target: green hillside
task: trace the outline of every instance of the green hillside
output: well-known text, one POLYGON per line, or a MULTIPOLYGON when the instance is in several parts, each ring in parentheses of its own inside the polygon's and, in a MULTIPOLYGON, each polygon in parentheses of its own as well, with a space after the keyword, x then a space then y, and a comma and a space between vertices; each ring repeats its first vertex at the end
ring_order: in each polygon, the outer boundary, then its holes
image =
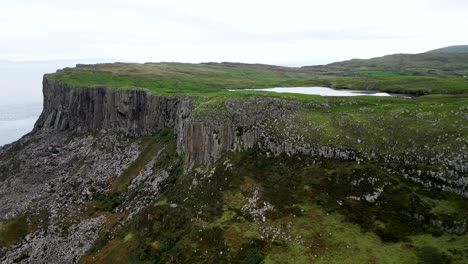
POLYGON ((431 50, 425 53, 468 53, 468 45, 457 45, 455 46, 450 46, 442 48, 431 50))
POLYGON ((412 94, 416 95, 433 94, 464 94, 468 92, 468 79, 463 76, 468 76, 468 54, 420 54, 414 55, 400 54, 365 60, 353 60, 321 66, 314 66, 297 68, 255 64, 223 63, 192 64, 184 63, 151 63, 139 64, 123 63, 88 65, 78 65, 74 68, 66 68, 50 76, 67 84, 83 87, 103 85, 113 87, 134 87, 145 88, 155 93, 169 95, 186 94, 208 96, 230 93, 225 90, 232 89, 306 86, 320 86, 361 90, 379 90, 387 92, 412 94))
POLYGON ((327 65, 331 67, 345 75, 353 75, 357 76, 361 75, 378 76, 429 76, 446 78, 463 76, 468 74, 468 53, 464 54, 451 54, 429 53, 421 54, 398 54, 369 59, 365 60, 361 59, 355 59, 347 61, 334 63, 327 65))

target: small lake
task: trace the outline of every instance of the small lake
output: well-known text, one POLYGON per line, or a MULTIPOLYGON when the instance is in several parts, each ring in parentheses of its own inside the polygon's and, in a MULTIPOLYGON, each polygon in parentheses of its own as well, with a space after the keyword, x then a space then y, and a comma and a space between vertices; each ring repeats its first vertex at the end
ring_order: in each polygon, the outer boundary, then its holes
POLYGON ((262 91, 282 93, 292 93, 313 95, 330 96, 376 96, 385 97, 392 96, 403 97, 407 97, 407 95, 392 94, 384 92, 379 91, 359 90, 339 89, 335 89, 324 87, 276 87, 274 88, 248 89, 230 90, 231 91, 239 91, 243 90, 254 91, 262 91))

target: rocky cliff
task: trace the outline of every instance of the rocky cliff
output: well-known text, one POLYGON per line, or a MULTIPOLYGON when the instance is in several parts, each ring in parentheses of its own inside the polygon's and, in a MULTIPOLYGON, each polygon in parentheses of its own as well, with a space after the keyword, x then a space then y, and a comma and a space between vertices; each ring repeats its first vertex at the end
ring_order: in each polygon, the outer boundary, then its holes
POLYGON ((164 128, 173 127, 181 115, 193 108, 193 103, 191 98, 187 96, 159 96, 142 89, 116 89, 105 87, 99 87, 85 88, 75 87, 56 81, 45 74, 43 81, 44 107, 43 111, 35 125, 33 133, 43 131, 49 132, 70 131, 78 133, 94 132, 103 129, 118 133, 122 133, 133 136, 150 135, 164 128))
MULTIPOLYGON (((187 167, 191 168, 197 164, 209 164, 220 158, 223 153, 230 151, 242 151, 257 147, 261 147, 277 155, 282 153, 293 154, 299 153, 308 154, 312 150, 303 142, 296 143, 285 141, 278 142, 268 133, 267 124, 274 120, 283 119, 303 109, 302 105, 292 100, 264 97, 245 100, 227 100, 222 107, 209 115, 191 114, 195 109, 193 99, 189 96, 163 96, 154 94, 142 89, 98 87, 84 88, 71 86, 54 80, 45 74, 43 81, 44 109, 34 127, 33 134, 40 133, 69 132, 82 134, 104 130, 114 133, 121 133, 135 137, 151 135, 165 128, 173 129, 177 142, 178 153, 187 156, 187 167)), ((347 151, 331 147, 314 154, 322 156, 349 159, 356 159, 356 154, 352 151, 347 151)))
MULTIPOLYGON (((408 179, 422 190, 442 190, 468 197, 468 185, 466 157, 467 140, 463 133, 463 126, 453 125, 448 127, 441 118, 433 119, 428 130, 412 126, 420 117, 435 116, 415 109, 408 113, 398 109, 389 115, 375 114, 366 100, 299 100, 295 98, 264 96, 217 97, 161 96, 142 89, 98 87, 80 88, 57 81, 47 74, 43 79, 44 109, 32 132, 16 142, 0 148, 0 263, 77 263, 88 251, 98 255, 104 245, 102 241, 116 241, 121 229, 137 220, 143 222, 156 216, 137 217, 148 212, 166 189, 186 188, 180 193, 172 193, 178 202, 160 200, 156 203, 164 207, 163 222, 193 209, 193 215, 183 223, 202 221, 204 216, 227 209, 218 203, 234 198, 222 191, 234 187, 225 183, 238 177, 227 178, 234 171, 249 173, 239 160, 234 166, 224 155, 230 152, 246 153, 250 150, 256 152, 248 157, 257 159, 257 151, 265 155, 265 164, 271 156, 282 162, 274 168, 284 170, 286 174, 278 178, 273 169, 269 171, 277 181, 295 174, 288 166, 295 166, 297 171, 309 168, 299 176, 311 182, 293 187, 290 198, 298 196, 295 192, 311 191, 312 199, 331 201, 333 208, 347 201, 349 206, 359 200, 376 207, 382 198, 391 203, 390 195, 401 194, 399 187, 408 179), (339 165, 330 168, 312 167, 327 162, 339 165), (199 190, 200 200, 194 209, 194 190, 199 190), (438 135, 440 126, 446 130, 445 135, 438 135), (353 117, 342 109, 356 111, 353 117), (315 178, 324 180, 316 186, 315 178), (323 188, 327 187, 326 194, 319 194, 323 188), (290 165, 281 168, 283 161, 290 165), (435 138, 433 144, 426 139, 435 138)), ((247 213, 236 219, 254 219, 250 225, 260 226, 262 236, 258 238, 284 236, 298 245, 305 241, 299 236, 293 238, 279 227, 263 226, 268 217, 275 218, 264 212, 273 211, 279 216, 293 211, 295 217, 305 210, 296 208, 280 209, 279 200, 263 201, 259 197, 267 186, 249 182, 244 201, 236 202, 237 212, 247 213)), ((412 196, 405 200, 412 206, 398 212, 408 221, 460 235, 466 233, 466 216, 455 210, 441 216, 431 212, 428 203, 412 196)), ((461 108, 446 118, 466 118, 465 109, 461 108)), ((161 249, 157 241, 150 244, 153 249, 161 249)), ((81 261, 88 264, 96 261, 93 257, 81 261)), ((422 118, 421 125, 429 123, 422 118)))
MULTIPOLYGON (((467 184, 468 178, 462 176, 468 171, 468 166, 464 159, 466 144, 461 149, 440 153, 436 145, 427 153, 420 151, 422 147, 429 148, 422 137, 421 145, 410 143, 398 152, 393 149, 401 143, 394 139, 394 144, 377 145, 351 142, 353 140, 360 142, 365 139, 351 138, 347 135, 334 135, 338 140, 324 142, 318 139, 328 136, 326 131, 319 131, 316 127, 322 125, 296 120, 298 116, 312 108, 321 111, 331 107, 325 102, 308 102, 292 99, 258 96, 244 98, 200 99, 197 107, 191 96, 166 96, 158 95, 142 89, 98 87, 85 88, 75 87, 59 82, 46 75, 43 82, 44 96, 44 109, 34 128, 33 133, 50 133, 66 131, 79 134, 104 130, 114 133, 121 133, 135 137, 151 135, 165 128, 171 129, 176 137, 177 152, 185 157, 186 168, 190 169, 199 164, 209 164, 219 159, 223 153, 231 151, 243 151, 257 147, 274 155, 287 154, 287 155, 304 154, 319 157, 356 161, 365 160, 382 160, 386 162, 411 165, 424 164, 435 165, 437 169, 424 171, 416 168, 406 168, 405 177, 427 184, 431 182, 422 180, 422 174, 429 178, 436 178, 444 183, 439 188, 468 196, 467 184)), ((364 133, 379 133, 366 128, 361 128, 360 136, 367 137, 364 133)), ((387 128, 392 133, 402 133, 394 128, 387 128)), ((345 123, 351 120, 339 121, 345 123)), ((467 139, 457 138, 462 141, 467 139)))

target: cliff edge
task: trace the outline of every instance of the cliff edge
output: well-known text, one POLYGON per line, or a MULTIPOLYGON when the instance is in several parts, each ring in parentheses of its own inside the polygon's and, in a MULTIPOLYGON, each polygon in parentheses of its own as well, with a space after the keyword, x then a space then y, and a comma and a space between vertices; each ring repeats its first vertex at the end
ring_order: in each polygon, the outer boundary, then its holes
POLYGON ((45 75, 43 81, 44 109, 34 127, 33 133, 43 131, 51 132, 70 131, 78 133, 94 132, 103 129, 118 133, 122 133, 133 136, 150 135, 164 128, 173 127, 178 118, 183 118, 184 112, 189 111, 193 108, 193 99, 188 96, 158 96, 144 89, 117 89, 106 87, 81 88, 65 84, 45 75))

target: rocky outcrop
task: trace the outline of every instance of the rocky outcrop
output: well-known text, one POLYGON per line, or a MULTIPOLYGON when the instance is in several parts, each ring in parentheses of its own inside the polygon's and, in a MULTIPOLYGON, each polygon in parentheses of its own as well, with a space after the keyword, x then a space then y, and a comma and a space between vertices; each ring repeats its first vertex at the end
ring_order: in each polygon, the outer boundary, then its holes
POLYGON ((29 234, 17 242, 12 246, 0 247, 0 263, 59 263, 74 263, 89 249, 98 235, 99 229, 106 219, 105 215, 97 216, 83 217, 84 204, 90 201, 95 195, 105 192, 110 188, 109 184, 117 175, 121 175, 140 154, 140 146, 136 143, 112 133, 96 133, 96 136, 90 135, 74 135, 70 137, 65 133, 44 134, 30 134, 16 142, 0 149, 0 175, 4 177, 0 182, 0 225, 6 223, 11 219, 21 219, 29 234))
POLYGON ((209 164, 219 159, 223 153, 231 151, 245 151, 257 147, 273 155, 287 154, 286 155, 302 154, 328 158, 336 158, 348 160, 359 160, 359 156, 354 150, 339 146, 327 146, 313 145, 305 141, 302 137, 298 137, 287 130, 289 125, 282 121, 290 120, 293 115, 303 110, 305 106, 296 100, 288 100, 283 98, 263 97, 250 97, 252 98, 230 99, 225 101, 217 107, 208 107, 208 112, 204 109, 195 109, 190 117, 184 120, 182 124, 179 124, 178 135, 185 135, 178 139, 178 152, 186 156, 186 164, 189 169, 198 163, 209 164))
POLYGON ((146 90, 125 88, 119 89, 104 87, 81 88, 59 82, 45 74, 43 81, 44 109, 34 128, 34 132, 48 131, 47 132, 68 130, 79 133, 83 133, 104 130, 123 133, 134 136, 150 135, 164 128, 174 127, 179 111, 183 113, 186 109, 190 110, 193 104, 190 96, 162 96, 153 94, 146 90))
MULTIPOLYGON (((315 133, 313 129, 314 124, 305 125, 302 132, 294 132, 298 127, 291 117, 307 108, 326 108, 328 105, 313 105, 321 102, 305 102, 297 100, 264 96, 254 96, 242 98, 228 98, 205 102, 202 98, 196 107, 193 98, 189 96, 168 96, 158 95, 144 89, 128 88, 91 87, 85 88, 77 87, 54 80, 53 76, 45 75, 43 80, 44 100, 44 110, 35 125, 33 133, 45 133, 65 131, 82 134, 104 130, 114 133, 121 133, 133 136, 151 135, 164 128, 172 128, 176 137, 178 154, 185 156, 186 168, 190 169, 198 164, 208 164, 219 159, 223 153, 231 151, 243 151, 258 147, 274 155, 285 154, 304 154, 320 157, 359 161, 365 159, 379 159, 384 161, 410 165, 414 163, 426 163, 429 157, 416 155, 392 156, 376 152, 370 145, 366 153, 344 144, 323 144, 310 138, 323 136, 319 132, 315 133), (304 136, 310 137, 304 140, 304 136)), ((454 161, 463 159, 450 157, 444 159, 430 160, 431 164, 444 164, 448 169, 441 170, 443 180, 463 181, 455 187, 444 183, 445 189, 467 196, 466 183, 460 177, 460 173, 466 172, 466 163, 454 161), (451 172, 454 177, 447 177, 451 172)))
POLYGON ((42 113, 35 125, 33 133, 50 133, 68 131, 79 134, 104 130, 115 133, 122 133, 133 136, 141 136, 154 134, 164 128, 173 128, 177 139, 178 153, 186 156, 188 168, 198 163, 207 164, 217 160, 225 151, 240 151, 249 149, 255 146, 264 146, 275 153, 288 152, 300 152, 295 149, 302 147, 285 144, 278 145, 267 137, 262 125, 270 120, 284 117, 301 109, 300 105, 287 100, 265 97, 243 100, 226 100, 223 110, 214 112, 211 116, 192 114, 195 108, 193 100, 190 96, 164 96, 155 94, 143 89, 127 88, 91 87, 86 88, 69 85, 55 80, 50 75, 45 75, 43 80, 44 108, 42 113))
POLYGON ((223 153, 231 151, 245 151, 257 147, 276 156, 282 154, 290 155, 299 154, 309 155, 317 157, 330 158, 336 158, 346 160, 356 160, 363 159, 353 150, 338 146, 312 146, 309 144, 292 140, 281 140, 270 134, 265 124, 266 120, 262 120, 255 124, 244 127, 228 121, 221 124, 216 124, 192 121, 188 121, 184 123, 184 130, 185 140, 180 141, 178 147, 181 153, 185 154, 187 165, 190 168, 199 163, 204 164, 208 164, 214 162, 220 158, 223 153))

